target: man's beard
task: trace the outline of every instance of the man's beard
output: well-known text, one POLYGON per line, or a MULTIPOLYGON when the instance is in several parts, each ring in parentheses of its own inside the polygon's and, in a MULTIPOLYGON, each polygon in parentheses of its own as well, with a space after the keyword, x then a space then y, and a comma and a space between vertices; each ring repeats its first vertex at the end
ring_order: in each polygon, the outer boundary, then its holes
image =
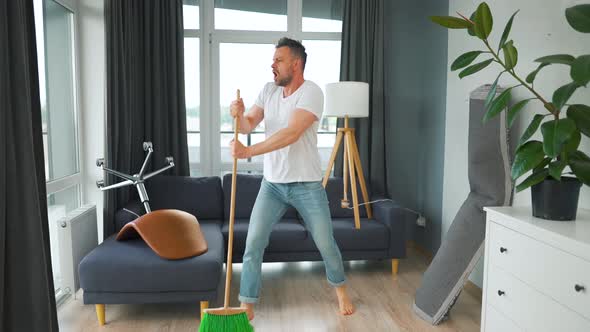
POLYGON ((289 75, 289 76, 282 78, 275 82, 276 85, 279 86, 284 87, 288 85, 292 81, 293 77, 293 75, 289 75))

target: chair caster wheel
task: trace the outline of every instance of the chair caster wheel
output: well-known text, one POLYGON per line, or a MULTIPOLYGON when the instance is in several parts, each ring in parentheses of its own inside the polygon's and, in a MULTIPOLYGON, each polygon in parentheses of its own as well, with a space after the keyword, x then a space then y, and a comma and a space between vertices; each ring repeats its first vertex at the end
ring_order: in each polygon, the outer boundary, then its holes
POLYGON ((97 158, 96 161, 96 166, 98 167, 102 167, 104 164, 104 158, 97 158))
POLYGON ((103 180, 98 180, 100 181, 96 181, 96 184, 98 188, 103 188, 104 186, 105 185, 103 180))
POLYGON ((350 206, 350 202, 347 200, 342 200, 341 203, 341 207, 344 208, 349 208, 350 206))

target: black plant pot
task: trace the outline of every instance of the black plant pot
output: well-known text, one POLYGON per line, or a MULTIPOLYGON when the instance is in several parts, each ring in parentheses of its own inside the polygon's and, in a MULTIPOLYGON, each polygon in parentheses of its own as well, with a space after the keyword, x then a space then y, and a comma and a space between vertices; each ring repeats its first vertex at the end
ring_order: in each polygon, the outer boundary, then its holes
POLYGON ((552 220, 566 221, 575 220, 576 218, 580 189, 582 184, 578 179, 570 177, 562 177, 560 182, 550 177, 544 180, 544 181, 531 187, 532 205, 533 216, 540 218, 552 220))

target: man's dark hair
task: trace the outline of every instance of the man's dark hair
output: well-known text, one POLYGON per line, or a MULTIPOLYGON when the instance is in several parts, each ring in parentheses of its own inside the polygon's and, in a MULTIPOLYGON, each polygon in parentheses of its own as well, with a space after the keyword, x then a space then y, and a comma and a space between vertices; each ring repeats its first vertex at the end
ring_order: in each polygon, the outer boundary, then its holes
POLYGON ((307 54, 305 51, 305 47, 299 41, 285 37, 282 37, 278 42, 275 48, 285 47, 289 48, 291 53, 293 56, 302 60, 303 70, 305 69, 306 60, 307 58, 307 54))

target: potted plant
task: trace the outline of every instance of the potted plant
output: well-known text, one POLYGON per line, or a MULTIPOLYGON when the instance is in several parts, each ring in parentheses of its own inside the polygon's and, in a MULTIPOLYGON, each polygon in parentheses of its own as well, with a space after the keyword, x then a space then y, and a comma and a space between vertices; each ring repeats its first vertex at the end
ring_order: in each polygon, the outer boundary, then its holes
MULTIPOLYGON (((516 186, 516 192, 531 187, 533 212, 533 216, 556 220, 575 220, 581 184, 590 185, 590 157, 579 149, 582 134, 590 138, 590 106, 581 104, 569 104, 568 101, 575 91, 585 88, 590 81, 590 54, 582 55, 577 57, 566 54, 559 54, 544 56, 534 60, 539 63, 538 67, 523 79, 516 71, 518 53, 515 42, 509 39, 510 30, 517 11, 508 20, 496 49, 488 38, 493 26, 493 19, 489 6, 483 1, 470 17, 436 16, 430 17, 433 22, 450 29, 464 29, 469 35, 482 41, 484 48, 462 54, 451 65, 452 72, 461 69, 458 75, 461 78, 474 74, 494 63, 499 66, 500 72, 491 86, 485 102, 486 112, 484 122, 506 110, 510 127, 519 113, 528 103, 539 102, 538 110, 543 114, 536 114, 520 138, 511 169, 511 176, 514 181, 531 171, 530 175, 516 186), (557 88, 550 99, 540 94, 533 85, 538 73, 545 67, 552 65, 566 65, 570 72, 571 81, 557 88), (500 94, 496 93, 498 81, 502 75, 509 75, 516 81, 515 85, 508 87, 500 94), (509 105, 514 89, 526 89, 531 97, 509 105), (531 140, 532 135, 541 127, 542 141, 531 140), (479 58, 480 62, 472 63, 479 58)), ((585 33, 590 33, 590 4, 582 4, 566 9, 565 14, 567 21, 574 30, 585 33)))

